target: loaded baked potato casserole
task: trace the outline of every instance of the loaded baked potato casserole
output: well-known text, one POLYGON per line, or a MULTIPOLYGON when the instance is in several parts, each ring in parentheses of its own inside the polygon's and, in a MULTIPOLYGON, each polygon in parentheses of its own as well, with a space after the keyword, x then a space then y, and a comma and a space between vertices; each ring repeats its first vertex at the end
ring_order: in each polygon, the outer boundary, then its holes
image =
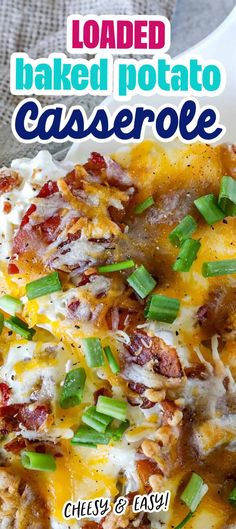
POLYGON ((0 298, 0 433, 1 437, 0 468, 0 529, 66 529, 76 527, 87 529, 172 529, 186 525, 186 529, 227 529, 236 527, 236 241, 236 152, 234 147, 199 145, 168 146, 164 149, 157 143, 148 141, 108 158, 94 152, 85 164, 58 163, 44 150, 33 160, 15 160, 9 169, 3 168, 0 173, 0 253, 1 257, 0 298), (112 511, 104 517, 89 517, 80 521, 64 519, 63 506, 68 501, 106 497, 113 503, 119 495, 127 497, 129 504, 124 514, 118 517, 112 511), (132 500, 135 494, 147 494, 167 490, 171 492, 169 511, 149 514, 132 512, 132 500))

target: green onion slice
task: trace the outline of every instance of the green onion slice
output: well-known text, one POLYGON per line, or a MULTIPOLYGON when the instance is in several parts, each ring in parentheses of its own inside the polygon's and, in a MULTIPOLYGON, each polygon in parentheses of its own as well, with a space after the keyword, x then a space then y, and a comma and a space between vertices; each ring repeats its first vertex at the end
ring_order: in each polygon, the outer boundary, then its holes
POLYGON ((105 445, 109 443, 111 439, 111 435, 109 433, 103 432, 98 432, 93 429, 91 427, 84 425, 79 426, 79 427, 72 440, 71 439, 72 444, 77 444, 83 446, 87 446, 96 447, 98 443, 99 444, 105 444, 105 445))
POLYGON ((217 200, 214 194, 210 194, 201 197, 195 200, 194 203, 197 208, 208 224, 211 225, 215 223, 224 219, 225 215, 225 214, 218 206, 217 200))
POLYGON ((180 249, 180 251, 176 260, 173 266, 173 270, 175 271, 182 272, 188 272, 190 269, 194 261, 196 260, 198 252, 200 248, 201 244, 198 240, 190 239, 186 239, 183 243, 180 249))
POLYGON ((202 274, 204 277, 208 277, 219 276, 230 274, 235 274, 236 272, 236 259, 230 259, 232 260, 214 261, 208 262, 204 262, 202 266, 202 274))
POLYGON ((150 320, 154 320, 169 323, 173 323, 177 316, 180 308, 180 303, 178 299, 172 298, 165 296, 154 294, 149 299, 145 308, 144 313, 145 317, 150 320))
POLYGON ((193 472, 191 477, 180 498, 182 500, 192 513, 196 510, 203 497, 206 493, 208 489, 207 485, 204 483, 203 479, 199 475, 194 472, 193 472))
POLYGON ((122 422, 116 429, 111 427, 107 430, 111 433, 112 440, 116 441, 120 441, 125 431, 129 428, 130 424, 129 420, 125 420, 127 421, 122 422))
POLYGON ((43 471, 47 471, 51 472, 56 470, 56 462, 52 454, 44 454, 36 452, 28 451, 24 451, 22 452, 21 453, 21 462, 24 468, 32 470, 43 471))
POLYGON ((125 421, 126 420, 127 412, 127 402, 112 398, 103 396, 99 396, 96 408, 97 411, 104 414, 119 420, 121 421, 125 421))
POLYGON ((104 348, 104 352, 110 366, 111 370, 114 374, 116 374, 120 372, 120 367, 111 350, 110 346, 105 346, 104 348))
POLYGON ((78 368, 67 372, 65 380, 62 389, 60 397, 60 406, 63 408, 68 408, 76 406, 80 404, 83 398, 83 394, 86 378, 86 374, 84 368, 78 368))
POLYGON ((180 247, 185 240, 188 239, 197 228, 197 223, 194 218, 190 215, 186 215, 182 220, 171 232, 169 235, 169 239, 171 243, 175 246, 180 247))
POLYGON ((20 319, 16 316, 12 316, 11 318, 7 319, 4 320, 4 326, 28 340, 32 340, 33 337, 36 331, 33 329, 28 327, 27 323, 20 319))
POLYGON ((226 216, 235 216, 236 214, 236 180, 229 176, 223 176, 221 183, 219 197, 218 202, 219 206, 226 216))
POLYGON ((111 422, 112 422, 113 418, 103 414, 96 411, 96 407, 95 406, 91 406, 83 413, 82 417, 82 421, 89 426, 98 432, 104 433, 111 422))
POLYGON ((189 512, 185 518, 174 528, 177 529, 182 529, 186 524, 192 517, 194 513, 193 512, 189 512))
POLYGON ((236 485, 232 490, 229 495, 228 500, 234 508, 235 506, 236 508, 236 485))
POLYGON ((151 275, 142 264, 141 266, 134 271, 127 279, 128 284, 132 287, 139 296, 143 299, 153 290, 156 285, 156 282, 151 275))
POLYGON ((62 288, 58 272, 53 272, 53 273, 26 284, 26 294, 29 300, 31 300, 51 293, 62 290, 62 288))
POLYGON ((86 338, 82 340, 83 345, 87 363, 89 367, 93 368, 94 367, 98 367, 103 365, 104 363, 104 359, 102 347, 101 342, 99 338, 89 337, 91 338, 86 338))
POLYGON ((135 265, 134 261, 132 260, 129 260, 121 262, 118 263, 110 264, 98 267, 98 271, 101 273, 106 273, 120 271, 130 268, 134 267, 135 265))
POLYGON ((5 295, 1 297, 0 298, 0 309, 1 309, 5 312, 13 316, 18 312, 21 312, 22 310, 23 304, 21 301, 21 300, 15 298, 9 295, 5 295))
POLYGON ((154 200, 152 196, 150 196, 142 202, 138 204, 137 205, 134 210, 135 214, 139 215, 143 213, 143 212, 154 204, 154 200))
POLYGON ((4 323, 4 317, 2 313, 0 313, 0 334, 1 334, 3 329, 4 323))

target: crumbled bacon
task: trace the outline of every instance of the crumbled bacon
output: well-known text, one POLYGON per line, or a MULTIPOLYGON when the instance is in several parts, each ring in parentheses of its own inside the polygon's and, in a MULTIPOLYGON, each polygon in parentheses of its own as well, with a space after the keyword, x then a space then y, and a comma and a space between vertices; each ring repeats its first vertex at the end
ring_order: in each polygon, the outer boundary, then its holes
POLYGON ((221 336, 226 333, 229 333, 233 328, 233 324, 231 321, 231 316, 236 312, 236 290, 234 287, 222 284, 223 285, 217 287, 209 293, 207 301, 198 310, 196 316, 199 324, 203 330, 206 337, 211 338, 214 334, 218 334, 221 336))
POLYGON ((184 370, 186 377, 192 379, 207 380, 205 379, 209 378, 209 373, 205 365, 201 363, 197 363, 195 364, 194 364, 189 367, 185 367, 184 370))
POLYGON ((136 331, 130 335, 130 342, 126 347, 132 358, 132 362, 142 366, 152 361, 153 368, 154 372, 158 373, 166 377, 179 378, 183 376, 183 371, 175 348, 169 346, 161 339, 157 337, 151 337, 142 331, 136 331))
POLYGON ((163 425, 165 425, 169 424, 169 420, 171 420, 172 419, 174 414, 177 409, 177 408, 176 404, 172 401, 168 400, 164 400, 161 402, 161 406, 163 410, 163 415, 162 419, 163 425))
POLYGON ((39 453, 51 453, 55 457, 62 457, 62 452, 59 446, 49 441, 42 442, 42 441, 36 439, 30 440, 19 435, 4 445, 4 449, 9 452, 16 454, 27 447, 28 450, 32 450, 39 453))
POLYGON ((144 384, 138 383, 131 381, 128 383, 128 387, 133 391, 139 394, 140 395, 142 395, 146 389, 146 386, 144 384))
POLYGON ((49 415, 49 410, 48 406, 44 405, 39 405, 37 406, 29 404, 13 404, 0 407, 0 431, 4 436, 10 432, 19 430, 21 424, 25 429, 36 431, 40 429, 46 421, 49 415))
POLYGON ((145 333, 140 331, 134 331, 130 336, 130 343, 126 347, 129 352, 132 356, 132 362, 142 366, 148 363, 153 357, 153 345, 152 338, 145 333))
MULTIPOLYGON (((124 213, 124 204, 128 204, 132 182, 128 176, 116 162, 110 162, 97 153, 92 153, 91 158, 88 163, 83 166, 78 165, 64 178, 56 181, 48 181, 42 188, 24 215, 19 229, 15 236, 13 243, 13 252, 11 264, 15 261, 19 270, 29 266, 25 263, 37 262, 47 268, 80 274, 90 267, 95 266, 106 260, 106 250, 110 248, 113 242, 114 234, 121 230, 120 223, 115 221, 115 215, 121 219, 120 212, 124 213), (119 190, 124 188, 125 192, 120 200, 122 204, 121 210, 111 206, 110 214, 114 221, 109 218, 109 212, 107 208, 107 222, 109 222, 110 236, 108 232, 105 237, 94 237, 92 224, 93 216, 97 216, 97 206, 92 204, 86 186, 89 180, 91 185, 91 169, 99 173, 94 185, 100 186, 101 192, 105 191, 108 184, 112 186, 112 177, 119 190), (91 236, 82 237, 82 228, 92 230, 91 236), (53 243, 53 247, 48 251, 48 246, 53 243), (119 179, 122 183, 120 188, 118 184, 119 179), (81 219, 81 229, 78 223, 81 219), (127 185, 123 186, 124 180, 127 185)), ((109 201, 106 207, 109 208, 109 201)))
POLYGON ((11 202, 5 201, 3 205, 3 213, 7 215, 11 212, 12 207, 10 203, 11 202))
POLYGON ((11 389, 6 383, 2 382, 0 384, 0 406, 6 406, 9 400, 11 393, 11 389))
POLYGON ((19 272, 19 268, 16 266, 17 265, 13 263, 9 263, 8 267, 8 271, 9 275, 18 274, 19 272))
POLYGON ((108 388, 104 387, 99 389, 94 392, 94 402, 96 405, 99 397, 100 396, 112 397, 112 392, 111 388, 108 388))
POLYGON ((137 324, 139 320, 140 314, 138 310, 133 310, 125 308, 119 307, 111 307, 107 312, 106 317, 106 321, 108 329, 113 331, 118 330, 126 330, 134 328, 137 324))
POLYGON ((0 168, 0 195, 10 191, 16 187, 20 185, 21 181, 19 174, 15 171, 11 169, 6 168, 2 168, 1 170, 0 168))
POLYGON ((153 460, 148 458, 144 458, 136 461, 136 466, 139 477, 145 488, 148 487, 150 488, 149 480, 150 476, 154 475, 155 474, 162 474, 159 468, 157 463, 153 460))
POLYGON ((84 166, 87 171, 92 173, 99 174, 101 173, 102 169, 106 169, 106 163, 105 159, 102 155, 97 152, 92 152, 88 161, 84 166))
POLYGON ((132 406, 135 406, 140 405, 140 408, 145 409, 149 409, 155 406, 155 402, 151 402, 147 397, 143 396, 143 394, 147 388, 144 384, 138 383, 131 381, 128 384, 128 388, 139 396, 139 398, 136 398, 131 395, 128 395, 127 398, 129 402, 132 406))

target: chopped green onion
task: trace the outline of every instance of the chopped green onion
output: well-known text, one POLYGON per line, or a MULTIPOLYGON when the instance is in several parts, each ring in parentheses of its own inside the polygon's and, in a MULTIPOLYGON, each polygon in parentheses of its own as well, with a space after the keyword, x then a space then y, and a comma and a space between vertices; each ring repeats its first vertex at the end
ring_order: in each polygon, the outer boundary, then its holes
POLYGON ((127 412, 127 402, 112 398, 103 396, 99 396, 96 408, 97 411, 104 414, 117 419, 121 421, 125 421, 126 420, 127 412))
POLYGON ((236 507, 236 487, 234 487, 230 493, 229 498, 228 496, 228 500, 232 505, 234 507, 236 507))
POLYGON ((76 406, 80 404, 83 398, 83 394, 86 378, 86 374, 84 368, 78 368, 68 372, 64 381, 60 397, 60 406, 63 408, 68 408, 76 406))
POLYGON ((104 364, 104 359, 103 352, 100 339, 91 337, 92 338, 86 338, 82 340, 83 345, 87 363, 89 367, 98 367, 104 364))
POLYGON ((112 440, 116 441, 120 441, 124 433, 130 425, 130 424, 129 420, 126 420, 119 425, 119 427, 115 429, 110 427, 108 430, 111 434, 112 440))
POLYGON ((6 319, 4 321, 4 326, 18 334, 24 338, 28 340, 32 339, 36 331, 33 329, 28 327, 28 325, 22 320, 15 316, 10 317, 12 318, 6 319))
POLYGON ((96 407, 95 406, 91 406, 86 410, 82 416, 82 421, 86 424, 91 427, 98 432, 104 433, 111 422, 112 422, 113 418, 103 414, 96 411, 96 407))
POLYGON ((99 444, 108 444, 111 439, 111 435, 109 433, 103 432, 98 432, 89 426, 81 425, 79 427, 72 440, 72 444, 77 444, 83 446, 87 446, 96 447, 98 443, 99 444))
POLYGON ((3 329, 4 323, 4 317, 2 313, 0 313, 0 334, 1 334, 3 329))
POLYGON ((109 364, 112 372, 115 374, 119 373, 120 371, 120 367, 117 361, 114 356, 110 347, 111 346, 105 346, 104 348, 104 352, 108 361, 109 364))
POLYGON ((202 274, 204 277, 208 277, 219 276, 230 274, 235 274, 236 272, 236 259, 232 259, 230 260, 216 261, 208 262, 204 262, 202 266, 202 274))
POLYGON ((190 269, 194 261, 197 257, 197 254, 200 248, 201 244, 198 240, 190 239, 186 239, 183 243, 180 249, 180 251, 176 260, 173 266, 173 270, 175 271, 182 272, 188 272, 190 269))
POLYGON ((194 513, 193 512, 189 512, 185 518, 174 528, 177 529, 182 529, 186 524, 192 517, 194 513))
POLYGON ((194 472, 193 472, 191 477, 181 496, 181 499, 193 514, 194 510, 195 511, 201 501, 203 497, 206 493, 208 489, 207 485, 204 483, 203 479, 199 475, 194 472))
POLYGON ((128 260, 126 261, 120 262, 118 263, 110 264, 98 267, 98 271, 101 273, 106 273, 119 271, 134 267, 135 265, 134 261, 132 260, 128 260))
POLYGON ((145 317, 150 320, 154 320, 169 323, 173 323, 177 316, 180 308, 180 303, 178 299, 172 298, 165 296, 154 294, 149 299, 145 308, 144 313, 145 317))
POLYGON ((220 191, 219 196, 218 202, 219 206, 226 216, 235 216, 236 214, 236 180, 229 176, 224 176, 221 181, 220 191))
POLYGON ((151 275, 142 264, 141 266, 134 271, 127 279, 128 284, 132 287, 139 296, 143 299, 153 290, 156 285, 156 282, 151 275))
POLYGON ((53 273, 26 284, 26 294, 29 300, 30 300, 61 290, 62 288, 58 272, 53 272, 53 273))
POLYGON ((197 208, 208 224, 211 225, 215 223, 224 219, 225 215, 225 214, 218 206, 217 200, 214 194, 209 194, 201 197, 195 200, 194 203, 197 208))
POLYGON ((22 452, 21 453, 21 462, 24 468, 32 470, 43 471, 55 471, 56 469, 56 463, 54 458, 53 455, 49 454, 45 454, 36 452, 28 451, 24 451, 22 452))
POLYGON ((171 232, 169 235, 169 239, 171 243, 175 246, 180 247, 185 240, 190 238, 192 234, 197 228, 197 223, 193 217, 190 215, 186 215, 182 220, 171 232))
POLYGON ((139 215, 141 214, 147 209, 154 204, 154 200, 152 196, 150 196, 142 202, 138 204, 137 205, 134 210, 135 214, 139 215))
POLYGON ((5 295, 1 297, 0 298, 0 309, 1 309, 5 312, 13 316, 18 312, 21 312, 22 310, 23 304, 21 301, 21 300, 15 298, 9 295, 5 295))

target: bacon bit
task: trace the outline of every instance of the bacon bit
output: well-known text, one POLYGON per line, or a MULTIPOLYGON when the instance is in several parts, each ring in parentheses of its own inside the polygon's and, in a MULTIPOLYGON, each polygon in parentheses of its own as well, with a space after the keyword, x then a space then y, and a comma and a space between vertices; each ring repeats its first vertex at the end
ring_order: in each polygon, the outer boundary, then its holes
POLYGON ((209 306, 206 304, 200 307, 197 312, 197 317, 199 324, 199 325, 203 325, 206 321, 208 317, 209 306))
POLYGON ((39 430, 43 425, 47 419, 49 414, 49 408, 45 405, 41 405, 31 409, 32 405, 26 404, 13 404, 0 407, 0 432, 4 435, 10 432, 19 430, 20 424, 27 429, 35 431, 39 430))
POLYGON ((128 383, 128 387, 133 391, 139 394, 139 395, 143 394, 146 389, 146 386, 144 384, 138 383, 131 381, 128 383))
POLYGON ((59 227, 61 220, 60 216, 58 215, 54 215, 43 222, 37 226, 37 228, 42 236, 44 241, 49 244, 55 240, 57 236, 58 235, 57 230, 59 227))
POLYGON ((19 272, 19 270, 17 266, 13 263, 9 263, 8 268, 8 273, 9 275, 18 274, 19 272))
POLYGON ((3 209, 3 213, 5 214, 9 214, 11 211, 12 207, 10 203, 11 202, 5 201, 4 200, 3 209))
POLYGON ((156 403, 149 400, 148 398, 144 397, 143 396, 143 401, 140 407, 142 409, 150 409, 155 406, 156 403))
POLYGON ((121 224, 124 218, 125 214, 125 210, 123 209, 117 209, 117 208, 113 206, 109 206, 108 209, 109 214, 112 221, 119 225, 121 224))
POLYGON ((93 395, 94 397, 94 402, 96 405, 99 397, 100 396, 112 397, 112 391, 110 387, 109 389, 104 387, 95 391, 93 395))
POLYGON ((80 305, 80 300, 76 300, 72 302, 68 305, 68 308, 69 312, 74 316, 72 317, 76 316, 77 311, 80 305))
POLYGON ((84 166, 85 170, 92 173, 97 174, 101 174, 101 170, 106 169, 106 162, 103 156, 100 154, 96 152, 92 152, 88 161, 84 166))
POLYGON ((11 392, 11 388, 5 383, 4 382, 0 383, 0 406, 6 406, 9 400, 11 392))
POLYGON ((132 381, 128 383, 128 388, 142 397, 138 400, 129 395, 127 397, 128 400, 131 405, 136 406, 140 404, 140 408, 145 409, 149 409, 155 406, 155 402, 150 401, 147 397, 145 397, 141 396, 144 393, 146 389, 146 387, 144 384, 138 383, 132 381))
POLYGON ((106 315, 106 322, 109 330, 125 330, 130 329, 130 330, 137 325, 139 318, 139 313, 137 310, 133 310, 119 307, 111 307, 108 311, 106 315), (116 310, 118 315, 117 319, 118 325, 114 328, 113 319, 113 314, 116 310))
POLYGON ((59 190, 57 182, 49 180, 48 182, 44 184, 37 196, 40 198, 45 198, 50 196, 58 192, 59 192, 59 190))
POLYGON ((183 377, 183 372, 181 364, 178 357, 176 349, 167 345, 162 339, 154 337, 152 338, 153 342, 153 347, 152 345, 153 353, 155 358, 158 362, 155 361, 153 368, 155 372, 160 374, 169 378, 179 378, 183 377))
POLYGON ((151 360, 153 356, 152 345, 152 339, 145 333, 141 331, 134 331, 130 336, 130 343, 126 347, 129 352, 133 357, 132 361, 137 364, 141 366, 145 365, 147 363, 151 360))
POLYGON ((178 408, 177 407, 174 402, 167 400, 165 400, 161 402, 161 406, 163 410, 163 425, 168 425, 170 420, 172 419, 174 414, 178 408))
POLYGON ((35 204, 31 204, 30 206, 23 217, 20 226, 20 228, 22 228, 27 224, 28 224, 30 216, 36 211, 36 206, 35 204))
POLYGON ((15 171, 11 169, 6 168, 2 168, 1 170, 0 168, 0 195, 10 191, 16 187, 20 185, 21 181, 19 174, 15 171))
POLYGON ((8 442, 9 443, 4 444, 4 449, 9 452, 16 454, 17 454, 22 450, 26 448, 27 444, 27 440, 21 436, 17 437, 8 442))
POLYGON ((209 378, 209 373, 205 365, 201 363, 197 363, 199 364, 193 364, 193 365, 189 367, 185 367, 184 370, 185 374, 187 378, 194 379, 205 380, 209 378))
POLYGON ((141 459, 136 461, 136 466, 139 477, 145 488, 147 487, 150 489, 149 479, 151 475, 156 474, 162 475, 162 473, 159 468, 157 463, 153 460, 146 458, 145 459, 141 459))
POLYGON ((231 316, 235 313, 236 307, 236 288, 223 285, 217 287, 209 293, 207 302, 199 308, 196 314, 197 320, 202 329, 206 333, 206 337, 211 338, 215 334, 219 334, 220 336, 231 331, 233 326, 231 320, 231 316))

